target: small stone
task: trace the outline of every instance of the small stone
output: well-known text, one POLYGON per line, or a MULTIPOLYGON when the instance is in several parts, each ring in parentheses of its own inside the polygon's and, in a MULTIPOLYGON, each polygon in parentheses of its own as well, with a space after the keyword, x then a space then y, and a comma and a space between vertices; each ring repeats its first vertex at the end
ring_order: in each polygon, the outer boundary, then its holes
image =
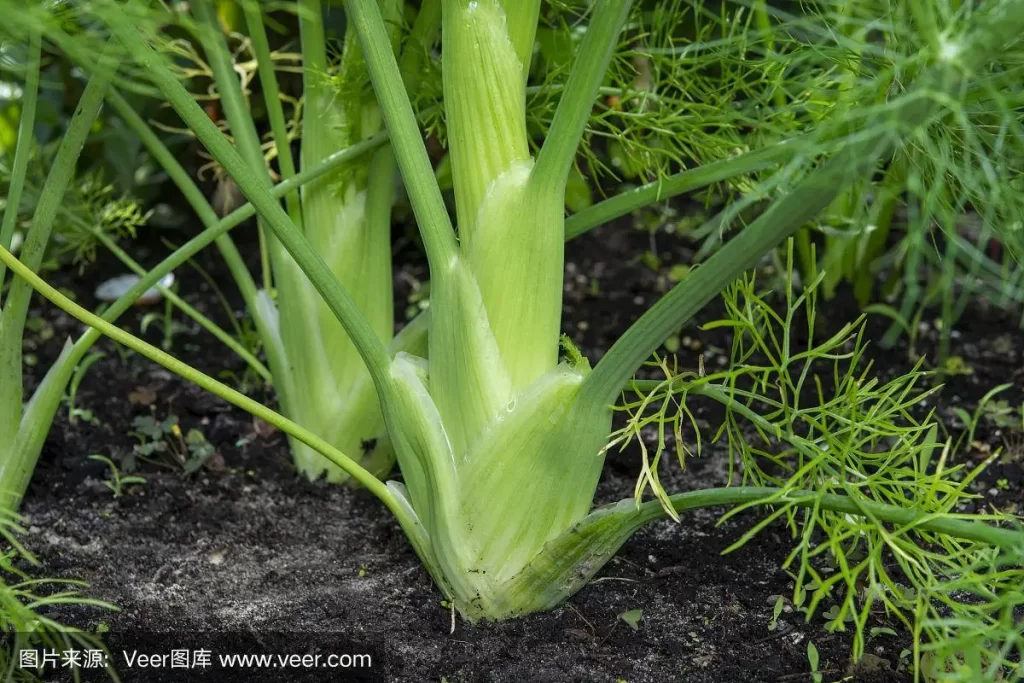
MULTIPOLYGON (((97 287, 94 293, 99 300, 107 302, 114 302, 129 291, 133 286, 139 282, 140 277, 134 274, 126 274, 106 280, 97 287)), ((135 305, 151 305, 162 301, 162 295, 156 287, 152 287, 135 300, 135 305)), ((174 273, 169 273, 160 280, 159 285, 165 288, 172 286, 175 281, 174 273)))

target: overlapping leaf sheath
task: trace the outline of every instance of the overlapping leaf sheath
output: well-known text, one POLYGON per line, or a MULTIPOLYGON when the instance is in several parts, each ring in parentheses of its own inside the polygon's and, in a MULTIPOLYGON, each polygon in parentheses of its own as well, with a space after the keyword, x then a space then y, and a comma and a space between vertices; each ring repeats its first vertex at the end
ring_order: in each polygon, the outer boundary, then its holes
MULTIPOLYGON (((563 186, 542 181, 529 154, 524 107, 524 64, 509 34, 522 28, 497 0, 444 2, 443 47, 445 53, 444 76, 461 243, 446 263, 432 263, 432 281, 429 362, 403 353, 394 360, 391 371, 398 402, 388 420, 405 481, 405 492, 430 541, 424 561, 467 618, 505 618, 532 610, 535 599, 523 593, 547 544, 555 541, 588 514, 603 461, 602 451, 610 426, 611 408, 586 400, 579 392, 590 367, 558 362, 564 231, 563 186)), ((520 9, 535 29, 536 17, 530 7, 520 9)))

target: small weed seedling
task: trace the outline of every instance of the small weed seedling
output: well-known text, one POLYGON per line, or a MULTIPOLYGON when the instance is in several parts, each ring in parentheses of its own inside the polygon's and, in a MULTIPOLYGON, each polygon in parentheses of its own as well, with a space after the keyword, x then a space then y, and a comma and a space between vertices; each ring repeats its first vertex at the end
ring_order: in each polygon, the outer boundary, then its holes
POLYGON ((139 416, 133 420, 134 431, 129 433, 140 441, 134 448, 134 454, 147 461, 160 464, 162 455, 162 463, 181 468, 185 474, 191 474, 199 470, 216 451, 200 430, 192 428, 186 433, 182 432, 176 415, 172 414, 161 421, 151 415, 139 416))
POLYGON ((822 683, 823 676, 819 668, 820 660, 818 651, 815 645, 810 641, 808 641, 807 650, 807 656, 811 674, 811 680, 815 683, 822 683))
POLYGON ((102 483, 111 491, 115 499, 120 498, 123 494, 125 486, 132 485, 141 485, 146 483, 145 478, 136 475, 122 476, 117 464, 109 457, 99 454, 88 455, 88 459, 104 463, 108 466, 110 473, 110 478, 102 483))
POLYGON ((188 327, 173 318, 173 306, 169 299, 164 302, 164 309, 161 313, 153 312, 147 313, 140 322, 140 332, 144 335, 151 326, 160 330, 162 335, 161 347, 166 351, 170 351, 173 347, 174 340, 177 335, 188 331, 188 327))

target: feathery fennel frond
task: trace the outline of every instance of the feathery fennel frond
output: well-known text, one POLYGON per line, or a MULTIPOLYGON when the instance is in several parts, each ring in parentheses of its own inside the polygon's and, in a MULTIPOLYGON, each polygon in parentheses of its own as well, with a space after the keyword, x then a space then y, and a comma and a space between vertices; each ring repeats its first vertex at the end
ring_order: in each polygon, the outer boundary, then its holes
MULTIPOLYGON (((823 232, 829 244, 829 283, 844 274, 852 279, 859 262, 851 256, 873 244, 884 244, 893 220, 890 202, 910 208, 908 229, 923 246, 933 240, 929 236, 936 228, 954 239, 963 229, 963 214, 975 214, 981 219, 981 229, 1019 253, 1024 232, 1024 194, 1020 193, 1024 177, 1024 121, 1020 118, 1024 102, 1024 48, 1015 42, 981 65, 971 65, 969 81, 945 94, 913 92, 908 85, 935 64, 960 68, 967 28, 976 5, 944 0, 934 3, 844 2, 840 0, 815 0, 795 6, 763 7, 765 23, 745 34, 766 36, 760 44, 771 48, 765 58, 786 62, 785 75, 772 94, 770 108, 792 117, 786 135, 793 135, 828 121, 829 132, 809 144, 806 158, 815 159, 814 149, 830 137, 857 135, 874 127, 891 125, 892 117, 912 98, 927 97, 938 110, 929 122, 904 139, 893 155, 881 159, 876 174, 859 180, 811 226, 823 232)), ((762 173, 754 198, 735 204, 697 234, 706 237, 705 254, 722 238, 722 231, 743 215, 742 211, 761 199, 784 193, 792 178, 762 173)), ((746 2, 725 2, 730 17, 738 22, 749 10, 746 2)), ((912 261, 906 263, 907 280, 918 277, 912 261)))
MULTIPOLYGON (((637 502, 647 489, 664 505, 672 505, 657 476, 658 459, 666 447, 665 429, 674 431, 679 457, 690 454, 680 425, 692 424, 699 453, 701 440, 689 405, 700 396, 723 404, 726 416, 710 441, 727 443, 730 479, 741 486, 776 487, 779 495, 735 507, 723 519, 766 503, 772 510, 728 549, 737 549, 776 519, 785 522, 796 543, 785 564, 795 576, 794 602, 812 618, 824 601, 834 603, 829 628, 854 630, 854 657, 863 653, 870 619, 880 612, 902 621, 932 661, 945 660, 959 652, 951 643, 985 640, 986 627, 1004 625, 1002 650, 989 650, 986 666, 1001 652, 998 670, 1011 661, 1013 613, 1012 602, 1020 603, 1020 561, 996 553, 990 546, 920 529, 922 521, 958 517, 975 497, 968 487, 988 463, 972 468, 956 463, 950 442, 940 443, 932 413, 923 411, 923 401, 933 392, 919 387, 926 375, 919 368, 884 383, 871 376, 871 364, 866 362, 862 320, 847 325, 826 340, 817 341, 815 309, 820 277, 796 297, 789 279, 785 309, 779 314, 756 288, 755 278, 747 276, 725 292, 728 317, 704 327, 733 329, 732 367, 716 373, 679 372, 665 362, 666 379, 634 383, 639 398, 624 404, 630 420, 615 436, 616 442, 643 441, 643 429, 658 431, 656 454, 645 460, 637 487, 637 502), (913 510, 917 519, 904 525, 883 522, 866 511, 878 502, 913 510), (863 516, 823 510, 814 501, 838 493, 861 505, 863 516)), ((1015 523, 1007 516, 983 513, 976 517, 999 523, 1015 523)))
MULTIPOLYGON (((75 178, 58 211, 61 219, 57 224, 47 248, 47 264, 54 265, 69 261, 76 266, 95 261, 97 249, 100 245, 99 233, 115 241, 136 236, 138 230, 146 225, 153 211, 144 210, 137 199, 125 194, 119 196, 113 184, 106 182, 101 170, 93 169, 75 178)), ((18 226, 23 233, 35 209, 48 169, 48 162, 41 160, 31 165, 18 211, 18 226)), ((0 195, 4 195, 10 180, 10 160, 0 155, 0 195)))

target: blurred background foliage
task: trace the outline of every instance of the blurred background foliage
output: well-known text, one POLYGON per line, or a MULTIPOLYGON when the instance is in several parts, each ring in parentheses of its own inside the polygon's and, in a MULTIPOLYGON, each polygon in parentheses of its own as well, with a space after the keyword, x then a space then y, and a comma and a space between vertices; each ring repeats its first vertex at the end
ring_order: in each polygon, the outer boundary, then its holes
MULTIPOLYGON (((597 102, 567 195, 567 211, 581 211, 606 194, 661 179, 687 168, 800 137, 821 124, 884 106, 903 95, 902 86, 935 59, 955 59, 957 29, 972 7, 966 0, 860 0, 642 0, 637 2, 597 102)), ((947 356, 952 326, 972 302, 1019 315, 1024 298, 1024 270, 1017 267, 1024 222, 1024 53, 1007 53, 932 123, 937 129, 915 137, 879 166, 875 175, 855 184, 797 239, 797 269, 805 282, 824 272, 821 294, 827 301, 846 291, 864 311, 889 317, 893 324, 883 343, 890 346, 906 333, 913 337, 923 316, 938 311, 947 356)), ((48 265, 85 262, 96 256, 96 229, 118 240, 135 237, 143 226, 196 230, 180 223, 177 195, 134 136, 111 114, 98 121, 80 163, 78 178, 66 201, 48 265)), ((716 184, 663 210, 642 212, 632 219, 634 226, 656 236, 667 229, 695 242, 698 262, 796 180, 794 174, 765 172, 716 184)), ((66 55, 100 49, 104 34, 84 24, 73 3, 62 3, 61 32, 47 31, 33 170, 19 213, 27 220, 53 154, 85 81, 66 55)), ((544 138, 586 23, 589 0, 549 0, 544 4, 529 84, 527 111, 535 142, 544 138)), ((128 63, 117 83, 201 179, 225 214, 243 200, 234 184, 202 151, 128 63)), ((204 102, 211 119, 222 121, 218 97, 183 0, 155 1, 163 50, 173 55, 183 82, 204 102)), ((289 3, 263 0, 292 141, 299 140, 302 99, 297 20, 289 3)), ((0 198, 4 195, 17 127, 25 42, 14 35, 0 41, 0 198)), ((274 155, 239 0, 218 0, 218 12, 255 118, 266 135, 265 154, 274 169, 274 155)), ((416 105, 442 182, 448 177, 439 55, 423 60, 416 105)), ((339 47, 345 26, 340 1, 324 6, 328 39, 339 47)), ((412 215, 400 201, 395 222, 407 225, 412 215)), ((650 258, 644 261, 655 268, 687 267, 650 258)), ((409 1, 406 19, 414 18, 419 2, 409 1)))

